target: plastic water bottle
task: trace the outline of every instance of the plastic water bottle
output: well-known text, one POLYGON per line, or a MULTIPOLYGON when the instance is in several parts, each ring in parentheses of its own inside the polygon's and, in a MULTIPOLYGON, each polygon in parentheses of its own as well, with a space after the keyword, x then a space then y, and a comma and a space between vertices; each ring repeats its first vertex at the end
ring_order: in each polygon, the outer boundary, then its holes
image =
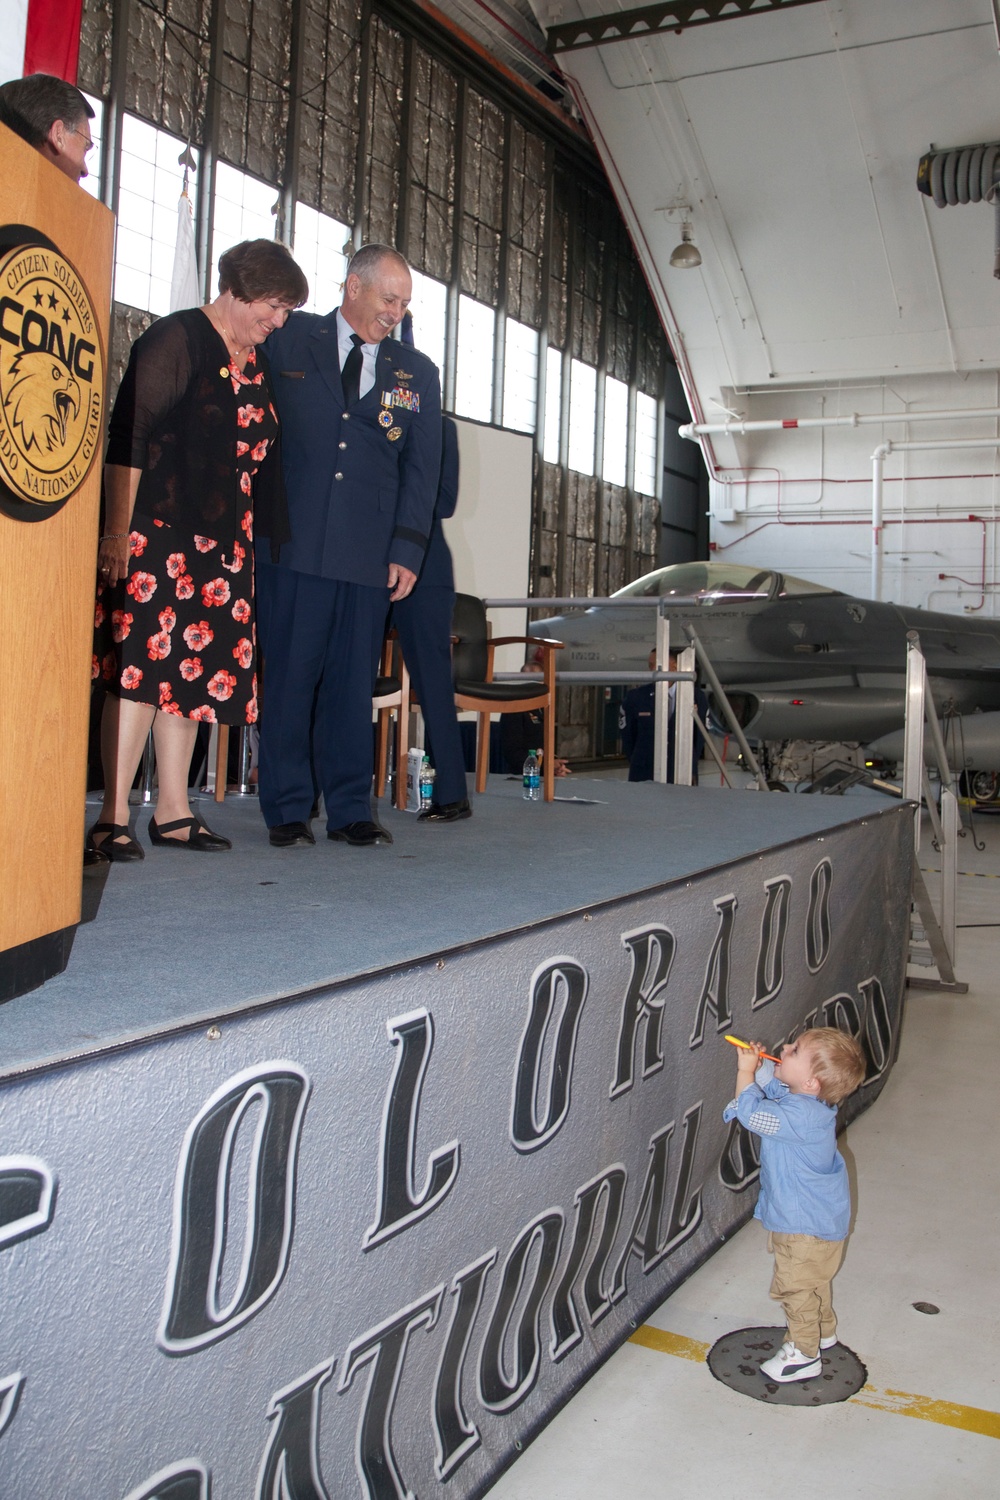
POLYGON ((430 808, 432 804, 435 773, 430 763, 428 755, 424 754, 421 766, 419 781, 419 790, 420 810, 423 811, 430 808))
POLYGON ((523 799, 531 801, 537 801, 542 799, 542 790, 539 757, 535 750, 531 748, 524 763, 523 772, 523 799))

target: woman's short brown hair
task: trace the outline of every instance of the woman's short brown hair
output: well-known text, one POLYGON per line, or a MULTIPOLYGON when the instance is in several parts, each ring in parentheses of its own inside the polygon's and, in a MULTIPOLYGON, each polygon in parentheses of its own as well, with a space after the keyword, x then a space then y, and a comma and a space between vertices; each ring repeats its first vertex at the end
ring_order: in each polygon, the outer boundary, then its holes
POLYGON ((241 242, 223 253, 218 262, 220 292, 229 292, 244 303, 274 298, 292 307, 300 307, 308 298, 308 281, 286 246, 276 241, 261 238, 241 242))

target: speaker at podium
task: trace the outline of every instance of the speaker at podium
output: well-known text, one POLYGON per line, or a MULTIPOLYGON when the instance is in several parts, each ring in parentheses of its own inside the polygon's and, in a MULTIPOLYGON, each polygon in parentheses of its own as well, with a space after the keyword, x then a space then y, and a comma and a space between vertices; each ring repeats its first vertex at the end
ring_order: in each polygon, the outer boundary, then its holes
POLYGON ((113 214, 6 127, 0 124, 0 862, 3 896, 0 902, 0 1001, 30 991, 65 968, 80 915, 88 729, 101 463, 106 431, 106 373, 114 227, 113 214))

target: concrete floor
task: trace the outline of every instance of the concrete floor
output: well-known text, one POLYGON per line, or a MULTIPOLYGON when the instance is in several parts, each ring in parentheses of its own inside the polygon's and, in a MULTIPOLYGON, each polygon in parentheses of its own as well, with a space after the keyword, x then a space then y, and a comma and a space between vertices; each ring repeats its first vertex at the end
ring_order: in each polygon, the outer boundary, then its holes
MULTIPOLYGON (((660 1307, 645 1329, 619 1350, 491 1490, 491 1500, 661 1500, 674 1496, 732 1497, 762 1489, 806 1498, 854 1495, 890 1500, 993 1497, 1000 1493, 1000 1320, 998 1309, 1000 1155, 995 1145, 1000 909, 1000 816, 975 820, 981 853, 967 833, 959 847, 957 976, 970 985, 965 997, 911 989, 898 1062, 879 1101, 841 1138, 854 1186, 855 1222, 834 1293, 841 1337, 867 1365, 870 1380, 862 1393, 845 1403, 815 1409, 774 1407, 737 1394, 713 1379, 704 1361, 705 1350, 728 1329, 777 1323, 767 1292, 771 1269, 759 1224, 746 1226, 660 1307), (916 1302, 935 1304, 937 1316, 914 1310, 916 1302)), ((927 872, 941 864, 926 835, 918 863, 927 872)))

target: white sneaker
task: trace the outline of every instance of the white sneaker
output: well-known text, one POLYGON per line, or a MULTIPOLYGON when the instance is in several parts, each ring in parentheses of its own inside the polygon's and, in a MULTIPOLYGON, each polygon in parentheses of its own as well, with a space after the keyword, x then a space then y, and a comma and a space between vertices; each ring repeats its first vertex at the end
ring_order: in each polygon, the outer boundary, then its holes
POLYGON ((781 1383, 810 1379, 822 1373, 822 1360, 818 1357, 807 1357, 791 1342, 785 1342, 776 1354, 761 1364, 760 1369, 762 1374, 769 1379, 781 1383))
POLYGON ((826 1337, 820 1338, 819 1343, 819 1347, 821 1351, 835 1347, 840 1342, 836 1335, 826 1337))

